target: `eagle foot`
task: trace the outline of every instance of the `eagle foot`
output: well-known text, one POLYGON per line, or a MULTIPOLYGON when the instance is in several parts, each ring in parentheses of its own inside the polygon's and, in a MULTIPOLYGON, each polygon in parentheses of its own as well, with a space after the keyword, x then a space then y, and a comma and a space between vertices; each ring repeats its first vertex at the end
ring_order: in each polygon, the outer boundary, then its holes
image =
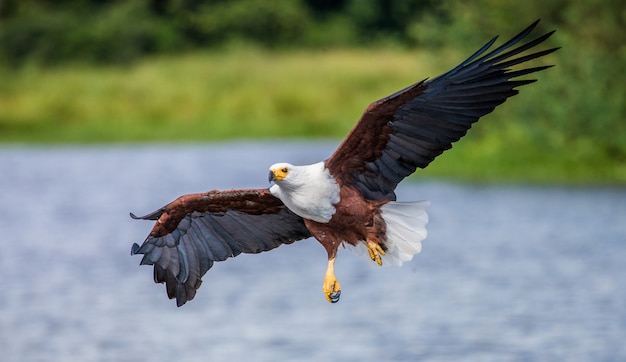
POLYGON ((335 303, 339 301, 341 293, 341 288, 340 284, 336 278, 334 274, 334 264, 335 258, 331 258, 333 259, 329 259, 327 272, 324 278, 323 289, 324 294, 327 300, 332 303, 335 303))
POLYGON ((374 261, 380 266, 382 266, 382 261, 381 256, 385 255, 385 251, 382 248, 378 243, 371 241, 367 240, 367 247, 370 258, 374 261))
POLYGON ((339 301, 341 293, 341 290, 339 282, 335 280, 335 281, 328 284, 325 281, 323 289, 324 289, 324 293, 327 300, 331 303, 335 303, 339 301))

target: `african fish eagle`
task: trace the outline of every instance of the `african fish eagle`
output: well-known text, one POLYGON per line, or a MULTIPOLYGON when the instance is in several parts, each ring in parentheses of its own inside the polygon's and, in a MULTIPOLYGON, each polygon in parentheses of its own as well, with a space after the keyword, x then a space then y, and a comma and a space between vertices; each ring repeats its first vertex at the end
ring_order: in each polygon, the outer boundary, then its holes
POLYGON ((417 167, 424 168, 435 158, 466 134, 472 124, 517 93, 516 87, 536 81, 513 79, 551 67, 539 66, 516 69, 512 67, 551 53, 559 48, 541 50, 513 58, 545 41, 554 31, 545 34, 524 44, 520 44, 538 24, 538 20, 509 41, 487 53, 498 37, 491 40, 458 66, 436 78, 423 80, 369 105, 354 128, 331 156, 324 161, 306 166, 277 163, 270 167, 269 180, 272 184, 269 189, 214 191, 184 195, 148 215, 137 217, 131 213, 132 219, 157 220, 150 233, 141 246, 133 244, 131 254, 143 254, 141 265, 154 265, 154 282, 166 284, 167 295, 180 306, 193 299, 204 275, 214 263, 244 253, 258 253, 311 237, 317 239, 327 251, 328 263, 322 290, 328 302, 338 302, 342 289, 334 273, 334 265, 339 245, 349 245, 365 250, 374 262, 400 265, 421 250, 421 242, 426 236, 428 201, 397 202, 394 190, 400 181, 414 172, 417 167))

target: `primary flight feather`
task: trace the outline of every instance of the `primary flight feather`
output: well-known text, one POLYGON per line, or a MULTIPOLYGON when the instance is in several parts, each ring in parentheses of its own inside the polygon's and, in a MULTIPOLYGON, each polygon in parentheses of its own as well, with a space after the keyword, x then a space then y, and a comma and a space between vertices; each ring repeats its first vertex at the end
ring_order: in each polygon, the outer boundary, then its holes
POLYGON ((513 67, 553 52, 558 47, 527 53, 554 33, 550 32, 526 43, 520 44, 537 25, 536 21, 506 43, 487 53, 498 37, 491 40, 458 66, 436 78, 423 80, 369 105, 354 128, 328 160, 309 165, 296 166, 285 163, 276 163, 270 167, 269 180, 273 185, 268 189, 213 191, 182 196, 156 211, 141 217, 130 214, 135 219, 156 220, 155 225, 142 245, 134 244, 130 254, 144 254, 140 264, 154 265, 154 282, 165 283, 168 297, 176 300, 178 307, 194 298, 202 277, 215 263, 242 253, 258 253, 313 236, 322 244, 328 255, 328 265, 323 284, 323 292, 329 302, 338 302, 342 289, 334 273, 334 264, 339 246, 346 244, 365 250, 373 262, 400 265, 421 250, 421 241, 426 237, 427 201, 397 202, 394 191, 399 182, 419 168, 425 167, 464 135, 474 123, 518 92, 515 88, 536 81, 516 78, 548 68, 544 66, 517 68, 513 67))

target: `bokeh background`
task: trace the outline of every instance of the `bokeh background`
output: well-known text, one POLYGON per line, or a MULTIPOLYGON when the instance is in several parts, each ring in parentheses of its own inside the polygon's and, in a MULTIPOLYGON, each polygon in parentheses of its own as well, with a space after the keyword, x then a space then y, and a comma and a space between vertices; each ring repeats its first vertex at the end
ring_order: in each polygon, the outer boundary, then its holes
POLYGON ((276 361, 281 360, 344 361, 626 361, 626 141, 626 35, 626 8, 622 1, 529 0, 525 1, 337 0, 0 0, 0 305, 0 361, 276 361), (532 64, 557 66, 531 76, 539 80, 477 123, 461 141, 398 187, 399 200, 431 199, 429 231, 422 253, 400 268, 380 268, 342 249, 335 269, 343 289, 342 300, 333 306, 325 301, 320 289, 327 255, 314 239, 256 255, 243 255, 217 264, 206 275, 195 299, 180 309, 166 297, 163 286, 152 283, 152 270, 129 255, 131 243, 143 241, 152 223, 130 220, 128 213, 146 214, 183 194, 214 189, 266 187, 267 166, 275 162, 312 163, 329 156, 369 103, 417 81, 444 73, 499 33, 500 44, 540 17, 534 36, 557 30, 541 49, 558 46, 562 49, 532 64))
POLYGON ((458 147, 462 150, 442 156, 448 160, 433 164, 424 175, 463 177, 471 179, 613 184, 626 182, 626 135, 623 75, 626 71, 625 10, 621 0, 575 2, 563 0, 496 1, 482 0, 466 4, 457 1, 255 0, 211 1, 189 0, 1 0, 0 11, 0 143, 96 143, 150 141, 198 141, 243 138, 341 138, 348 132, 367 104, 405 86, 450 69, 493 36, 510 37, 536 19, 541 18, 537 33, 558 30, 544 47, 561 46, 562 50, 535 63, 557 66, 536 76, 541 82, 524 88, 516 100, 503 105, 487 126, 478 125, 458 147))

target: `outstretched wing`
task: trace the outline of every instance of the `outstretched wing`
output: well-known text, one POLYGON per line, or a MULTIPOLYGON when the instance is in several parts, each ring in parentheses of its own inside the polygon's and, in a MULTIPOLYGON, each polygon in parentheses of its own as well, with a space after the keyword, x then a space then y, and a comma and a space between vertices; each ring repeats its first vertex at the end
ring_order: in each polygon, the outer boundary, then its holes
POLYGON ((168 297, 176 298, 178 307, 194 298, 196 291, 200 286, 202 277, 212 266, 215 261, 220 261, 245 253, 257 253, 270 250, 282 245, 310 237, 310 233, 305 226, 302 218, 289 211, 279 199, 271 195, 267 189, 253 190, 213 191, 182 196, 174 201, 150 214, 140 217, 130 214, 133 219, 156 220, 154 227, 142 245, 133 244, 131 254, 144 254, 141 265, 154 265, 154 280, 158 283, 165 283, 168 297))
POLYGON ((543 42, 555 32, 553 31, 513 48, 533 30, 539 21, 536 21, 516 36, 491 52, 484 54, 496 41, 497 36, 455 68, 434 79, 421 81, 369 105, 355 127, 326 163, 331 173, 342 182, 355 184, 368 199, 395 199, 394 189, 401 180, 415 171, 417 167, 424 168, 438 155, 452 147, 452 143, 458 141, 479 118, 491 112, 508 98, 519 92, 513 88, 531 83, 536 80, 510 80, 517 77, 545 69, 551 66, 541 66, 512 70, 511 67, 548 54, 559 48, 547 49, 515 58, 511 58, 543 42))

